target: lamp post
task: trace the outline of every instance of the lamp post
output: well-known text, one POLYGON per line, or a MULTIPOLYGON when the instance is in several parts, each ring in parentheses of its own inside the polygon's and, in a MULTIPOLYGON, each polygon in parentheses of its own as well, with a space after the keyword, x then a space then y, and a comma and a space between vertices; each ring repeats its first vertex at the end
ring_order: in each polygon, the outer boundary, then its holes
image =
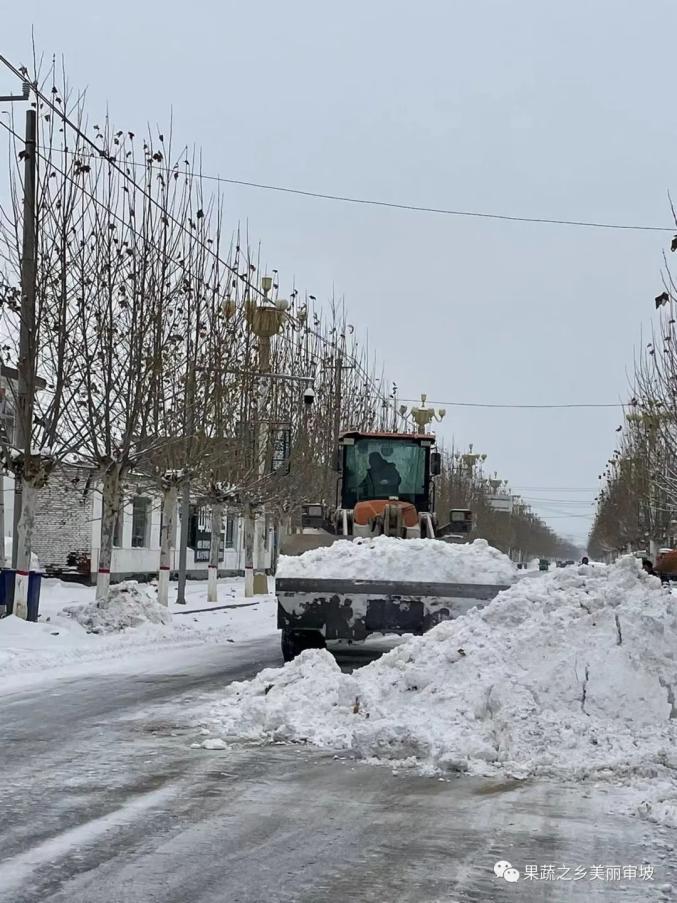
POLYGON ((472 442, 469 446, 469 451, 461 456, 462 461, 470 474, 473 474, 476 465, 485 461, 487 457, 487 454, 475 453, 473 450, 473 446, 472 442))
MULTIPOLYGON (((446 415, 445 409, 436 410, 433 408, 426 407, 427 395, 423 393, 421 396, 421 406, 410 408, 409 415, 416 425, 417 428, 420 433, 426 433, 426 427, 434 421, 441 422, 446 415)), ((408 409, 404 404, 398 409, 401 416, 406 419, 408 409)))
MULTIPOLYGON (((262 276, 261 285, 264 297, 261 304, 250 297, 245 302, 245 317, 250 330, 258 339, 258 377, 254 449, 255 448, 254 462, 259 478, 263 478, 268 470, 269 448, 269 422, 264 416, 270 364, 271 340, 282 328, 286 312, 289 306, 286 300, 278 298, 273 302, 269 296, 273 287, 273 279, 269 276, 262 276)), ((245 540, 245 597, 267 593, 267 580, 264 568, 260 567, 263 556, 263 534, 259 531, 256 556, 259 566, 255 568, 254 544, 255 540, 255 516, 252 501, 246 500, 244 516, 245 540)))

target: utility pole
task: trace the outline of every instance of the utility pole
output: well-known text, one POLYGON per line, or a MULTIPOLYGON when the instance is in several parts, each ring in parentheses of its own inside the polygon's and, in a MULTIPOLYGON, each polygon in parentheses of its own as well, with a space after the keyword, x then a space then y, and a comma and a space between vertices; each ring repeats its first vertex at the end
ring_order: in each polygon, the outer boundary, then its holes
MULTIPOLYGON (((23 454, 24 469, 31 453, 31 441, 35 386, 35 354, 36 252, 36 232, 37 114, 35 109, 28 109, 26 113, 25 133, 24 166, 23 232, 21 266, 21 301, 17 404, 17 447, 23 454)), ((18 530, 22 506, 23 475, 17 473, 15 480, 13 523, 12 565, 15 570, 21 565, 23 570, 25 562, 18 562, 18 530)), ((30 565, 30 549, 28 555, 30 565)))
POLYGON ((336 455, 338 452, 338 443, 340 435, 342 407, 342 373, 343 369, 342 356, 339 352, 337 356, 335 364, 335 387, 334 410, 334 423, 333 427, 334 439, 334 447, 331 454, 336 455))
MULTIPOLYGON (((23 239, 21 266, 21 287, 22 291, 21 314, 21 330, 20 339, 24 360, 28 361, 28 344, 32 334, 23 330, 26 319, 25 303, 29 296, 32 300, 32 323, 34 327, 35 311, 35 272, 36 268, 35 253, 36 216, 35 208, 36 156, 36 114, 34 110, 28 110, 26 117, 24 158, 25 164, 23 239)), ((15 490, 12 547, 12 568, 17 569, 17 530, 21 509, 21 477, 15 477, 15 490)), ((27 101, 30 96, 30 83, 24 80, 21 95, 12 94, 0 96, 0 102, 8 102, 27 101)), ((0 477, 0 488, 3 508, 1 529, 2 555, 2 566, 5 567, 4 479, 0 477)), ((19 371, 19 393, 22 386, 22 370, 21 363, 22 353, 20 350, 19 371)), ((13 444, 14 436, 7 435, 8 444, 13 444)), ((29 436, 32 423, 32 405, 31 407, 31 421, 29 421, 29 436)), ((25 443, 17 442, 19 448, 24 448, 25 443)))
POLYGON ((178 576, 177 604, 186 604, 185 593, 187 574, 187 550, 190 514, 190 498, 191 492, 189 479, 187 478, 183 481, 181 497, 179 565, 178 576))
POLYGON ((182 483, 181 498, 179 561, 177 597, 177 604, 186 604, 185 594, 187 574, 187 550, 189 535, 189 525, 191 510, 191 493, 190 476, 188 472, 188 466, 190 459, 189 451, 194 431, 194 384, 192 376, 187 386, 185 426, 186 438, 186 472, 182 483))

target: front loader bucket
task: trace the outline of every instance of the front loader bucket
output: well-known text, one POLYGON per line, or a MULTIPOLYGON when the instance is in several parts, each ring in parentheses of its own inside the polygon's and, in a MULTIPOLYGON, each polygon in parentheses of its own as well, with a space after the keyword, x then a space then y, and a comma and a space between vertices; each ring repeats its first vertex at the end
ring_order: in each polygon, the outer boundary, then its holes
POLYGON ((341 639, 362 640, 372 633, 421 634, 445 620, 456 618, 474 607, 481 607, 508 587, 503 585, 435 583, 417 582, 319 579, 305 578, 280 578, 275 581, 278 604, 278 627, 285 631, 320 631, 327 640, 341 639))

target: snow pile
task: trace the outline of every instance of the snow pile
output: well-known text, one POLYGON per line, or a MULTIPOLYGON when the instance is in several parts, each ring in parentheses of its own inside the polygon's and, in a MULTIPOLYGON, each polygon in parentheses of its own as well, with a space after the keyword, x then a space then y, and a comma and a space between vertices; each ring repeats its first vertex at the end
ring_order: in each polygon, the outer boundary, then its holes
POLYGON ((111 587, 108 601, 95 601, 85 605, 66 606, 63 611, 74 619, 90 633, 113 633, 140 626, 145 623, 158 624, 170 624, 171 615, 168 609, 157 602, 157 591, 148 586, 144 586, 134 581, 126 581, 111 587))
MULTIPOLYGON (((133 629, 124 629, 106 633, 91 633, 90 624, 98 629, 106 615, 95 602, 95 587, 63 582, 52 578, 42 579, 39 623, 25 622, 13 616, 0 619, 0 676, 4 690, 13 684, 23 689, 30 683, 41 682, 64 676, 79 676, 101 668, 123 666, 137 667, 142 659, 150 664, 155 657, 164 659, 175 651, 216 645, 226 649, 264 637, 277 645, 276 604, 273 594, 245 600, 243 578, 221 578, 218 583, 219 601, 211 605, 207 600, 207 581, 189 581, 186 588, 187 605, 179 605, 176 601, 177 582, 170 583, 169 598, 170 623, 153 622, 146 617, 149 610, 156 611, 156 590, 152 585, 143 585, 140 589, 151 594, 151 606, 142 605, 143 622, 133 629), (76 618, 66 611, 76 610, 76 618)), ((168 609, 161 608, 161 618, 167 619, 168 609)), ((113 594, 119 589, 113 585, 113 594)))
POLYGON ((280 556, 277 577, 317 577, 326 578, 500 584, 506 585, 514 581, 517 571, 508 557, 480 538, 469 544, 451 544, 441 541, 403 539, 380 536, 373 538, 358 538, 352 541, 338 540, 330 546, 308 551, 299 556, 280 556))
POLYGON ((377 661, 349 675, 343 674, 329 653, 311 649, 281 669, 267 669, 251 681, 231 685, 207 722, 212 733, 228 739, 305 741, 326 748, 346 750, 370 760, 408 765, 427 773, 465 771, 480 774, 548 774, 573 777, 669 774, 677 765, 677 702, 677 619, 673 597, 631 557, 611 566, 568 568, 516 583, 488 605, 402 644, 377 661))

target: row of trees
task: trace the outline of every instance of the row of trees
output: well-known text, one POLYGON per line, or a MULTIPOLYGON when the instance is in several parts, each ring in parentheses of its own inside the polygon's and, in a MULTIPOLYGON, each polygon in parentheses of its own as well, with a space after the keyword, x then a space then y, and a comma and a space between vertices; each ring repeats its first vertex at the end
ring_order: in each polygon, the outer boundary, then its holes
MULTIPOLYGON (((35 322, 30 324, 29 362, 20 359, 20 334, 24 323, 21 289, 26 150, 15 123, 10 128, 9 200, 0 206, 0 251, 1 363, 17 362, 28 373, 33 404, 18 407, 20 443, 7 433, 0 435, 0 461, 22 488, 17 570, 28 571, 36 495, 63 462, 86 463, 98 477, 103 490, 97 597, 107 598, 115 527, 129 477, 147 482, 163 494, 159 596, 166 601, 177 503, 180 498, 211 506, 213 536, 210 575, 215 578, 224 506, 237 506, 245 515, 245 566, 249 576, 254 568, 254 516, 263 510, 278 520, 293 518, 303 500, 334 500, 336 440, 342 428, 386 429, 397 423, 396 402, 337 298, 321 306, 315 296, 290 284, 283 293, 281 272, 267 267, 260 248, 239 230, 226 236, 222 198, 204 188, 198 152, 174 145, 172 134, 153 130, 143 138, 106 120, 87 128, 82 96, 71 93, 64 78, 58 88, 54 70, 32 84, 32 106, 38 116, 35 277, 35 322), (308 405, 302 396, 311 385, 315 401, 308 405)), ((450 455, 439 495, 440 509, 466 505, 476 510, 478 531, 500 547, 528 554, 555 554, 556 538, 525 507, 514 512, 507 525, 486 501, 487 485, 478 470, 466 475, 450 455)), ((26 587, 17 585, 19 606, 26 587)))
MULTIPOLYGON (((87 130, 82 97, 73 95, 50 74, 31 90, 40 128, 37 149, 35 323, 31 327, 32 410, 18 412, 29 452, 2 436, 1 461, 22 486, 18 571, 28 570, 36 494, 61 462, 85 462, 101 477, 103 500, 97 596, 107 596, 115 525, 126 479, 133 472, 163 490, 166 512, 175 511, 177 498, 185 491, 213 506, 216 531, 224 504, 235 504, 247 511, 251 541, 254 511, 263 505, 276 516, 289 512, 303 488, 325 483, 341 423, 374 429, 385 423, 389 401, 381 379, 336 299, 320 314, 314 296, 289 286, 287 299, 280 296, 280 274, 272 268, 268 276, 260 253, 240 231, 225 239, 222 198, 205 192, 197 152, 174 147, 171 135, 158 131, 141 138, 106 121, 87 130), (273 444, 282 434, 291 465, 273 468, 273 444), (315 404, 303 404, 302 388, 313 384, 315 404)), ((25 148, 15 126, 10 129, 9 201, 0 208, 2 362, 18 361, 22 323, 21 280, 25 148)), ((174 526, 171 515, 163 521, 160 580, 165 592, 174 526)))
MULTIPOLYGON (((664 290, 656 299, 656 316, 648 342, 644 340, 634 362, 630 399, 624 411, 623 423, 619 427, 616 447, 601 474, 597 510, 590 538, 590 552, 596 556, 613 557, 625 551, 641 551, 654 557, 661 547, 673 547, 677 536, 677 329, 677 289, 666 264, 664 275, 664 290)), ((671 244, 673 252, 677 247, 677 236, 671 244)))
POLYGON ((518 561, 522 561, 535 557, 557 558, 562 560, 577 559, 580 550, 573 544, 561 538, 524 502, 517 496, 512 495, 507 483, 496 476, 487 477, 484 472, 484 461, 487 456, 474 453, 471 445, 469 452, 444 452, 442 473, 437 482, 437 505, 438 515, 442 520, 451 508, 470 508, 473 512, 475 534, 518 561))

